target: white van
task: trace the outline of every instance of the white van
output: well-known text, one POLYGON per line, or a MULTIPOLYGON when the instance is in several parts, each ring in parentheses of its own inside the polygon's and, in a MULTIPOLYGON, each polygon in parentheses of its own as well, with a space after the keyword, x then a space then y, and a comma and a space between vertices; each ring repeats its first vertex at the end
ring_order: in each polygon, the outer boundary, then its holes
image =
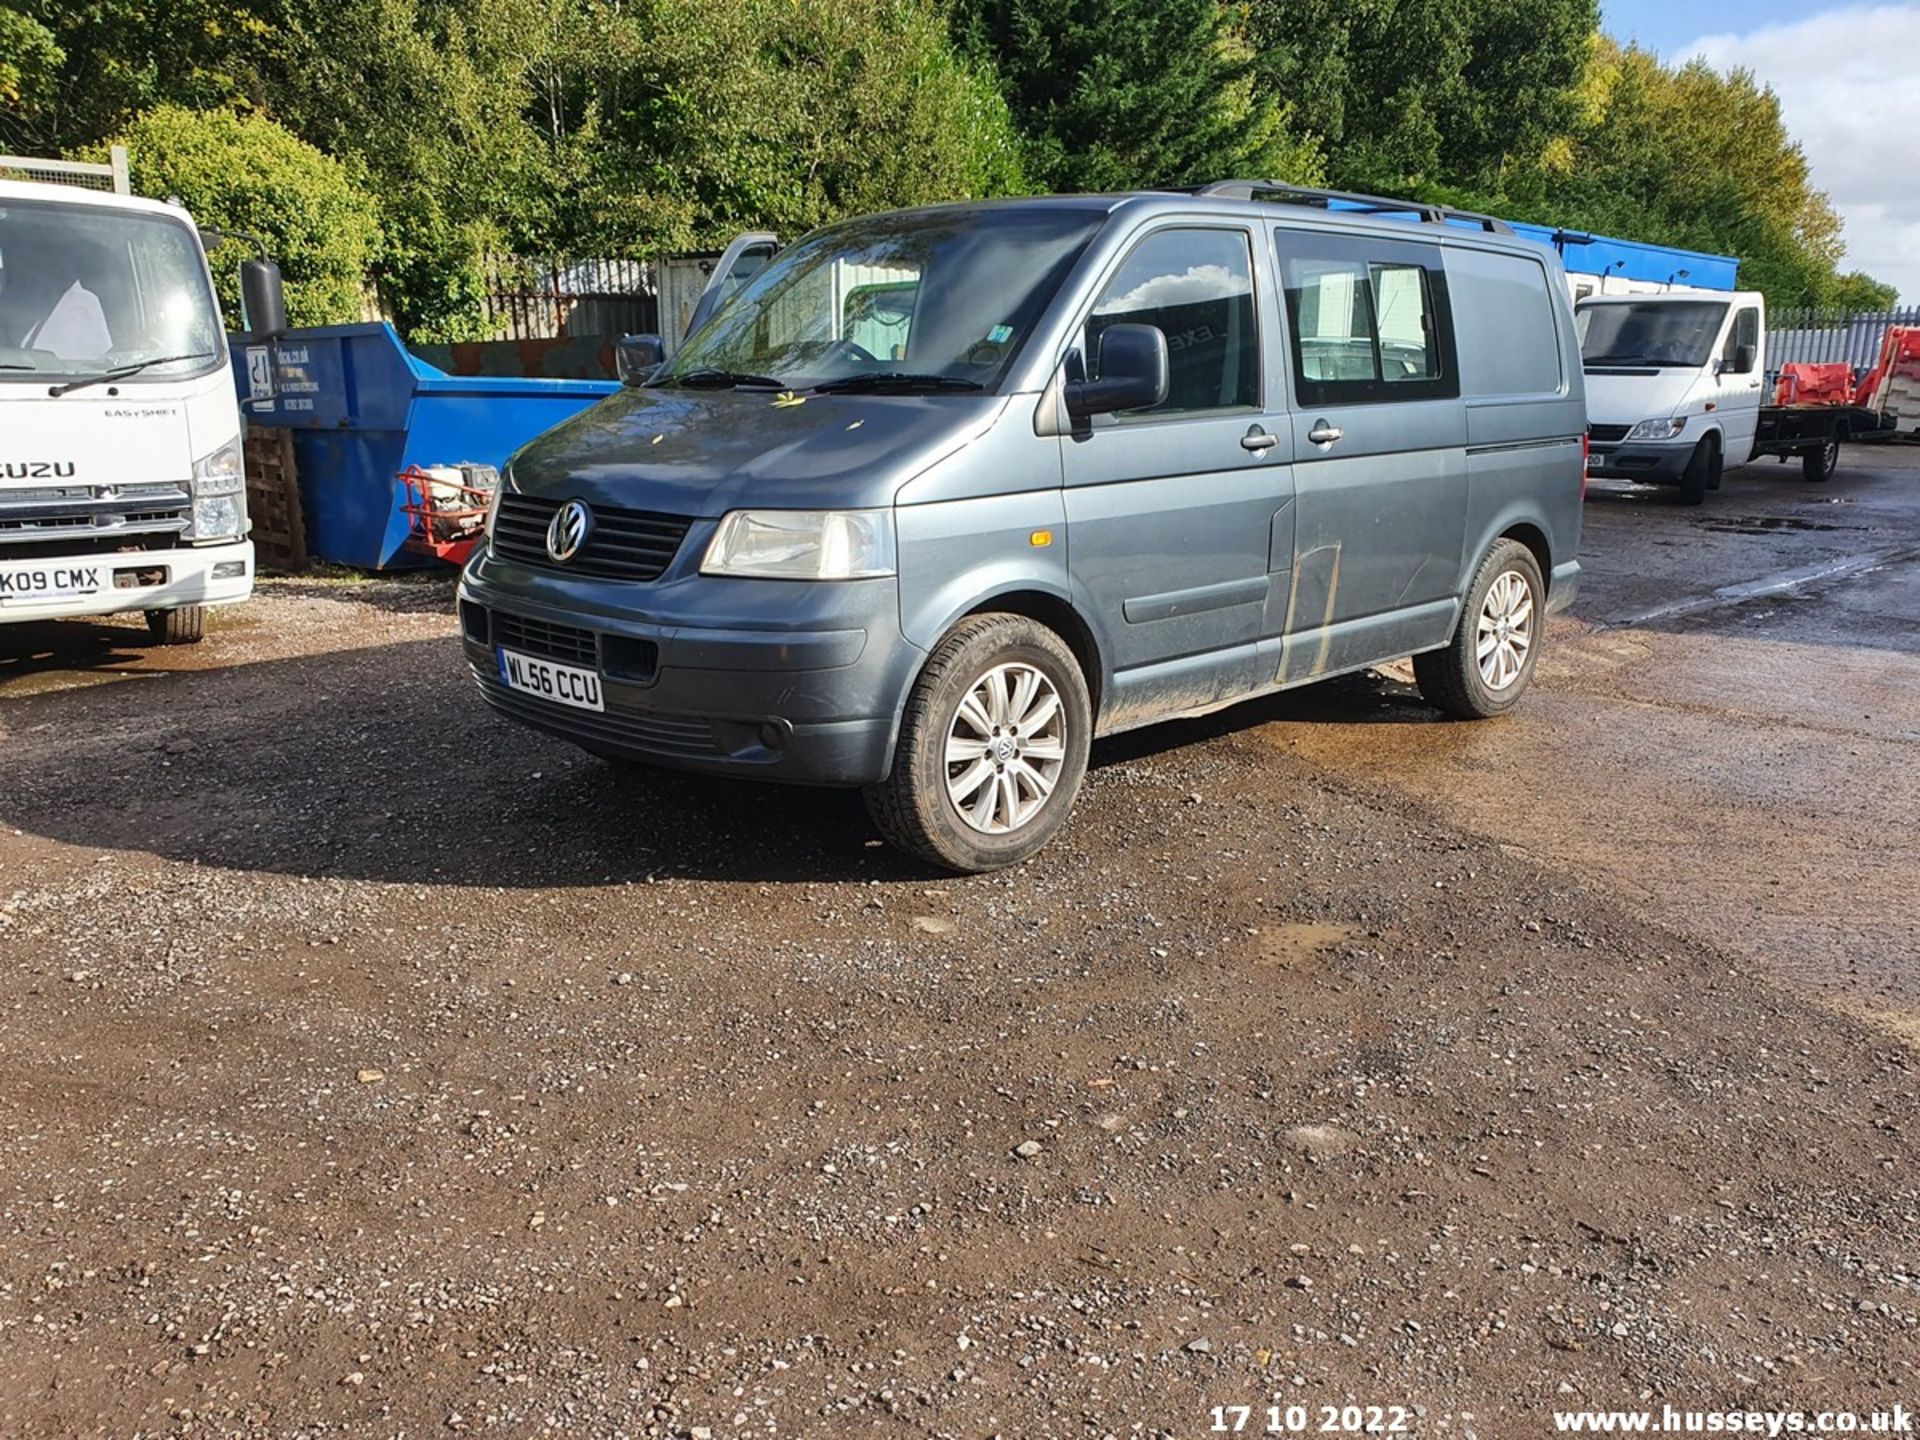
POLYGON ((1575 315, 1585 374, 1591 446, 1590 474, 1679 487, 1682 503, 1699 504, 1707 491, 1719 488, 1723 468, 1746 464, 1756 453, 1764 383, 1765 300, 1759 292, 1712 292, 1693 290, 1655 294, 1593 295, 1579 302, 1575 315))

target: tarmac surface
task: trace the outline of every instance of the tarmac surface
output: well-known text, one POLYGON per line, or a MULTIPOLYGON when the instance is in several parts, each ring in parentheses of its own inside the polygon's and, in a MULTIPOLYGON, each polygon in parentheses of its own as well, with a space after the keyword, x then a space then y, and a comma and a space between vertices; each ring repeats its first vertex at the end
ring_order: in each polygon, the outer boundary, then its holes
POLYGON ((1920 838, 1920 449, 1850 447, 1829 486, 1769 464, 1732 471, 1703 508, 1597 483, 1588 501, 1582 597, 1555 625, 1533 695, 1501 723, 1449 724, 1421 704, 1398 667, 1105 742, 1062 840, 1016 873, 954 880, 881 847, 856 797, 617 770, 487 715, 462 670, 444 581, 273 580, 194 650, 145 650, 136 625, 72 623, 0 632, 0 1435, 1183 1436, 1218 1433, 1214 1406, 1303 1406, 1314 1431, 1403 1406, 1410 1435, 1547 1435, 1557 1409, 1883 1409, 1920 1402, 1920 838))

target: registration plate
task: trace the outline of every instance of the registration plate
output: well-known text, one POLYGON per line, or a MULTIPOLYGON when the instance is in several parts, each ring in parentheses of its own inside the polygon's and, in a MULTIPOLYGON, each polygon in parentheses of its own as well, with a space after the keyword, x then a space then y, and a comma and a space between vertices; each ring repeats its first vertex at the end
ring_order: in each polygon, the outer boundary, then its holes
POLYGON ((596 671, 562 664, 498 647, 497 659, 502 682, 512 690, 536 696, 562 705, 598 712, 604 711, 600 680, 596 671))
POLYGON ((102 587, 103 567, 96 565, 51 564, 44 566, 0 571, 0 602, 80 597, 96 594, 102 587))

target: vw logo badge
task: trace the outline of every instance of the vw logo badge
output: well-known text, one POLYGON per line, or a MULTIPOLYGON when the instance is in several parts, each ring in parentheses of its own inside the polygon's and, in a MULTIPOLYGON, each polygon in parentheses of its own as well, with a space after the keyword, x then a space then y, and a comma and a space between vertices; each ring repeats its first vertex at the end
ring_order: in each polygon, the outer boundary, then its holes
POLYGON ((591 531, 593 521, 592 512, 584 502, 576 499, 567 501, 555 512, 546 532, 546 550, 555 563, 564 563, 572 559, 585 544, 591 531))

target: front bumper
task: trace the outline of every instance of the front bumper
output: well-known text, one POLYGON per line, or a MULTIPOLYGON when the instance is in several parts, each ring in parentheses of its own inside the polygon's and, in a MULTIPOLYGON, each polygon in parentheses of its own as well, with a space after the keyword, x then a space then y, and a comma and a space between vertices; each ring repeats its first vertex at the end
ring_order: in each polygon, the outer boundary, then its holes
POLYGON ((1593 442, 1590 447, 1589 474, 1594 477, 1626 479, 1648 484, 1677 484, 1693 454, 1694 443, 1615 442, 1611 443, 1593 442))
POLYGON ((254 548, 250 540, 221 544, 142 551, 127 551, 56 559, 8 560, 0 549, 0 574, 11 576, 47 570, 51 567, 98 570, 98 588, 93 594, 47 598, 0 598, 0 623, 232 604, 249 599, 254 584, 254 548))
POLYGON ((463 648, 484 700, 501 714, 605 757, 631 759, 687 770, 806 784, 855 785, 879 781, 889 774, 902 699, 925 656, 900 634, 896 581, 891 579, 823 583, 725 579, 688 574, 654 583, 572 578, 500 562, 481 550, 461 578, 459 604, 463 648), (509 689, 502 679, 497 648, 502 644, 561 663, 590 666, 600 675, 604 712, 577 709, 509 689))

